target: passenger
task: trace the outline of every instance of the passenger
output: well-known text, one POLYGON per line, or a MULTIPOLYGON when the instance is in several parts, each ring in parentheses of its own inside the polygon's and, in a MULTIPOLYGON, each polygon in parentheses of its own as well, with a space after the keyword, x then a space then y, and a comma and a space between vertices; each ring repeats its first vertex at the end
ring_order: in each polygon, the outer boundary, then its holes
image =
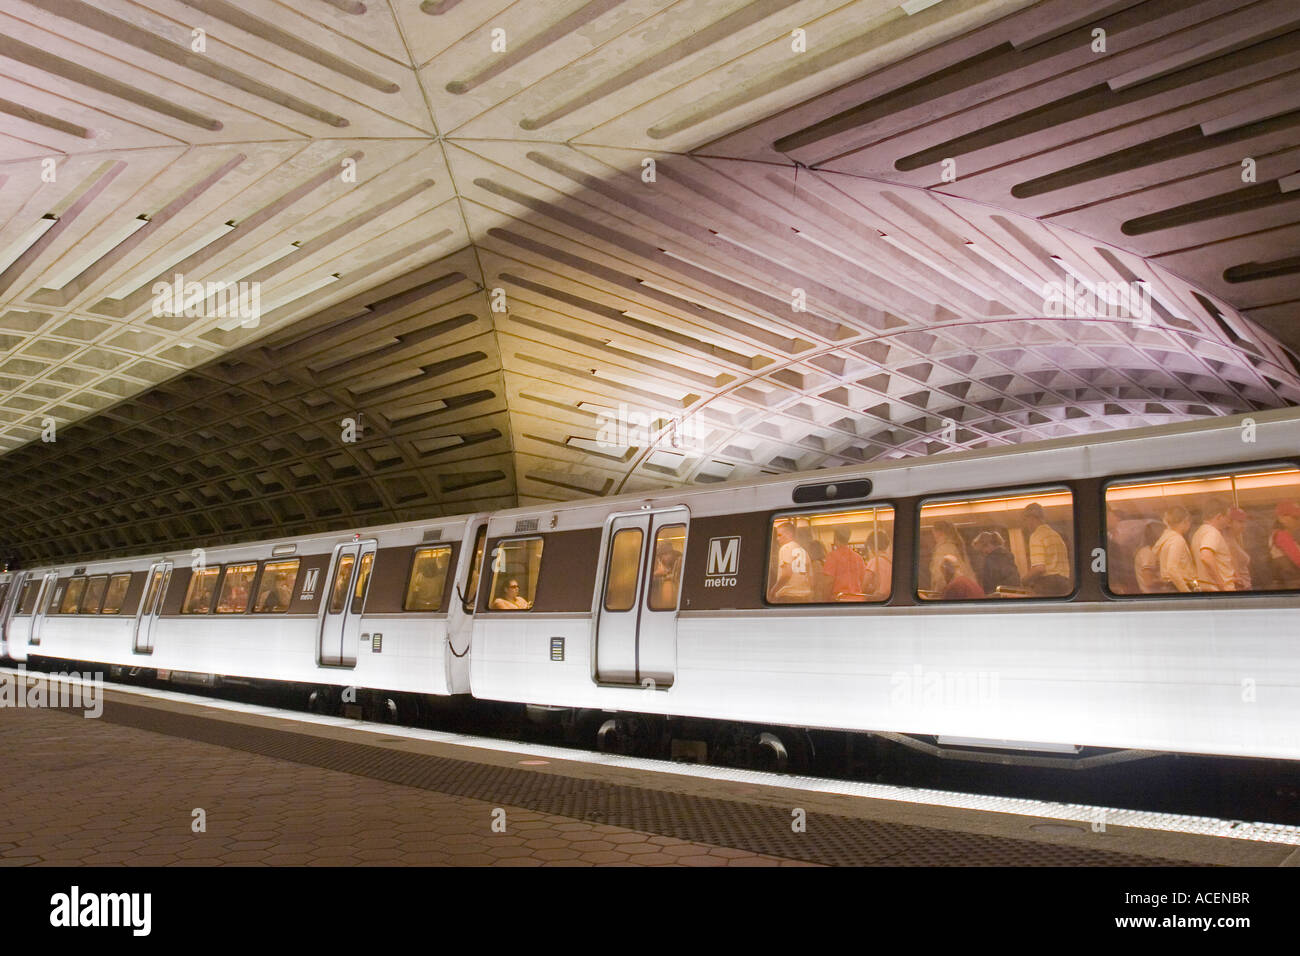
POLYGON ((861 602, 866 600, 866 580, 868 573, 867 563, 850 545, 850 531, 846 528, 838 527, 833 531, 834 547, 824 563, 824 570, 831 580, 829 597, 836 602, 861 602))
POLYGON ((979 582, 985 593, 990 595, 995 593, 998 587, 1018 587, 1022 581, 1013 556, 1006 547, 1002 535, 995 531, 985 531, 978 535, 971 545, 982 556, 979 572, 979 582))
POLYGON ((944 520, 938 520, 931 526, 932 542, 932 551, 930 563, 930 574, 931 590, 942 590, 945 583, 942 570, 942 563, 945 557, 951 555, 958 560, 959 575, 974 579, 975 575, 971 567, 964 542, 960 534, 951 522, 944 520))
POLYGON ((1191 519, 1186 509, 1180 506, 1173 506, 1164 513, 1165 529, 1155 546, 1163 589, 1181 592, 1192 592, 1197 590, 1197 579, 1195 565, 1185 537, 1191 526, 1191 519))
POLYGON ((652 606, 661 609, 676 608, 677 604, 681 565, 681 554, 667 541, 662 541, 658 546, 655 557, 651 583, 652 606))
POLYGON ((807 520, 796 521, 796 542, 803 548, 809 559, 813 589, 813 600, 817 602, 828 602, 831 596, 832 578, 825 570, 826 549, 815 536, 807 520))
POLYGON ((953 555, 946 555, 940 563, 940 569, 945 585, 942 594, 942 600, 958 600, 981 599, 986 596, 976 581, 971 577, 961 573, 959 559, 953 555))
POLYGON ((1196 566, 1200 591, 1230 591, 1234 589, 1234 567, 1232 554, 1225 536, 1230 522, 1229 514, 1231 507, 1228 501, 1222 498, 1211 498, 1204 503, 1203 510, 1205 521, 1197 529, 1192 538, 1192 551, 1196 566))
POLYGON ((434 556, 425 556, 419 561, 411 583, 411 593, 408 602, 412 609, 429 610, 437 610, 440 603, 440 590, 445 580, 446 562, 434 556))
POLYGON ((492 601, 491 608, 495 610, 505 610, 528 609, 532 607, 531 602, 522 596, 518 579, 510 578, 507 583, 502 593, 492 601))
POLYGON ((1106 521, 1107 539, 1107 565, 1110 587, 1113 592, 1121 594, 1141 593, 1140 583, 1134 576, 1137 552, 1144 546, 1144 538, 1149 522, 1147 518, 1130 518, 1113 506, 1108 504, 1106 521))
MULTIPOLYGON (((1147 524, 1144 534, 1142 547, 1140 547, 1134 560, 1134 573, 1138 589, 1137 593, 1158 593, 1172 589, 1163 585, 1160 572, 1160 564, 1156 549, 1156 545, 1164 531, 1163 523, 1152 521, 1147 524)), ((1128 593, 1115 589, 1117 593, 1128 593)))
POLYGON ((1023 524, 1028 533, 1029 569, 1023 580, 1024 585, 1031 588, 1035 594, 1042 596, 1058 596, 1068 594, 1072 588, 1068 549, 1062 536, 1047 524, 1041 504, 1034 502, 1027 506, 1022 513, 1023 524))
POLYGON ((1300 527, 1300 507, 1294 500, 1285 500, 1278 503, 1275 510, 1277 520, 1269 544, 1270 560, 1274 574, 1274 588, 1279 589, 1300 589, 1300 548, 1296 541, 1296 534, 1300 527))
POLYGON ((772 588, 772 600, 783 603, 810 602, 813 596, 811 569, 809 556, 803 547, 797 542, 793 526, 787 520, 777 524, 776 531, 779 548, 777 576, 772 588))
POLYGON ((866 543, 868 550, 864 583, 866 599, 872 601, 884 600, 890 596, 892 588, 892 572, 891 541, 888 532, 878 530, 868 534, 866 543))
POLYGON ((1240 508, 1232 508, 1229 512, 1229 526, 1226 536, 1229 549, 1232 555, 1234 574, 1234 590, 1241 591, 1252 590, 1251 557, 1245 546, 1246 529, 1248 514, 1240 508))
POLYGON ((273 589, 272 610, 276 612, 287 611, 292 599, 292 580, 287 576, 279 576, 273 589))

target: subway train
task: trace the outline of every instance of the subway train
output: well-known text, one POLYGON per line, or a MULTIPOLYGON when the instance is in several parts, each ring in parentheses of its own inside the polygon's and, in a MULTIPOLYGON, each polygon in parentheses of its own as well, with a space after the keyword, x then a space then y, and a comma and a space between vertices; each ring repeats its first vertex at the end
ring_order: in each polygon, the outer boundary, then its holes
POLYGON ((0 578, 0 626, 7 658, 47 668, 92 664, 117 675, 190 683, 258 682, 302 692, 318 710, 371 699, 406 716, 424 707, 505 706, 585 732, 605 749, 791 768, 806 765, 813 740, 859 733, 939 754, 1064 762, 1157 752, 1300 759, 1300 642, 1292 632, 1300 588, 1300 412, 1281 411, 722 484, 695 486, 197 550, 11 570, 0 578))

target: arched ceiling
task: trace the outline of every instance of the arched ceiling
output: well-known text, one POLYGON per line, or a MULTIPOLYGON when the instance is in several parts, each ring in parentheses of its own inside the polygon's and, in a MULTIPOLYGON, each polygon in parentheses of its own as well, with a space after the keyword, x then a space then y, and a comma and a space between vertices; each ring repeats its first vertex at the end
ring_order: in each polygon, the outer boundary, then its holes
POLYGON ((1300 8, 1289 2, 910 1, 473 0, 146 0, 11 0, 0 13, 0 350, 0 545, 21 560, 148 550, 941 452, 1300 403, 1294 315, 1300 298, 1300 8), (254 328, 220 317, 155 314, 152 285, 179 272, 189 281, 260 282, 262 315, 254 328), (1152 309, 1136 319, 1085 306, 1060 316, 1048 293, 1085 282, 1148 290, 1152 309), (357 441, 344 441, 342 420, 358 422, 357 441))

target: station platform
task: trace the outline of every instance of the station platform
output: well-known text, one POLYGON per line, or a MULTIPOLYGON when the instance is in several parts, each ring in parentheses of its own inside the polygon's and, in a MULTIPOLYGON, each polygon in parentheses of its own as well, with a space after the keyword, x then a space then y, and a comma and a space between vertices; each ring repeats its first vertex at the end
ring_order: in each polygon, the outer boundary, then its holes
POLYGON ((1235 825, 1176 817, 1170 829, 1157 814, 1107 813, 1105 826, 1091 825, 1087 809, 973 797, 987 807, 946 805, 947 797, 876 786, 626 758, 282 711, 167 691, 108 687, 100 719, 84 719, 81 711, 0 707, 0 782, 0 866, 45 865, 346 865, 771 867, 776 866, 1287 866, 1300 864, 1300 836, 1291 828, 1253 828, 1251 839, 1220 835, 1235 825))

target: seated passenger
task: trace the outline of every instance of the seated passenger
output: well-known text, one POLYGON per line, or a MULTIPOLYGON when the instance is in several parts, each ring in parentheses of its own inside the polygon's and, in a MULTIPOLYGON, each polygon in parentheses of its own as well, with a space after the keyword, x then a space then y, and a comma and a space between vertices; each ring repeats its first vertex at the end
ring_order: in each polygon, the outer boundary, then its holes
POLYGON ((1300 527, 1300 506, 1290 499, 1277 503, 1275 511, 1277 519, 1269 543, 1270 562, 1274 573, 1274 588, 1279 589, 1291 589, 1300 588, 1300 548, 1296 541, 1296 534, 1300 527))
MULTIPOLYGON (((1137 593, 1157 593, 1171 589, 1162 584, 1159 559, 1156 550, 1156 545, 1164 531, 1164 526, 1160 522, 1150 521, 1143 532, 1142 546, 1138 550, 1134 560, 1134 574, 1138 589, 1137 593)), ((1119 593, 1129 593, 1120 590, 1113 584, 1112 589, 1119 593)))
POLYGON ((1198 589, 1195 566, 1185 537, 1191 526, 1191 519, 1186 509, 1175 505, 1164 513, 1165 529, 1155 546, 1163 589, 1181 592, 1192 592, 1198 589))
POLYGON ((979 571, 979 583, 986 594, 994 594, 999 587, 1018 587, 1022 581, 1013 556, 1006 547, 1002 535, 995 531, 984 531, 972 543, 973 548, 983 556, 979 571))
POLYGON ((830 578, 829 599, 836 601, 860 602, 866 600, 866 591, 865 582, 868 572, 867 564, 863 559, 850 545, 850 533, 847 528, 839 527, 834 530, 834 547, 824 563, 824 572, 830 578))
POLYGON ((812 600, 813 594, 811 562, 807 553, 797 542, 793 526, 786 520, 775 526, 779 549, 776 581, 772 583, 770 600, 780 603, 806 603, 812 600))
POLYGON ((1228 501, 1222 498, 1213 498, 1206 501, 1203 508, 1204 522, 1198 527, 1192 538, 1192 553, 1196 566, 1200 591, 1229 591, 1234 589, 1234 570, 1232 554, 1225 536, 1230 523, 1229 513, 1232 509, 1228 501))
POLYGON ((945 585, 941 564, 945 556, 951 555, 957 558, 959 575, 973 579, 975 575, 968 559, 966 547, 960 533, 952 523, 946 520, 938 520, 931 526, 932 546, 929 581, 933 590, 941 591, 945 585))
POLYGON ((888 532, 876 531, 868 534, 866 544, 868 552, 864 585, 867 600, 872 601, 884 600, 890 596, 892 588, 892 561, 891 540, 888 532))
POLYGON ((940 568, 945 585, 942 594, 942 600, 955 600, 978 599, 986 597, 984 592, 973 578, 960 573, 960 560, 954 555, 946 555, 941 559, 940 568))
POLYGON ((1252 589, 1251 556, 1245 547, 1246 528, 1248 517, 1246 512, 1239 508, 1232 508, 1229 513, 1229 528, 1226 537, 1233 560, 1234 590, 1247 591, 1252 589))
POLYGON ((492 601, 491 608, 495 610, 504 610, 527 609, 531 608, 531 602, 522 596, 520 592, 520 586, 517 579, 510 579, 502 593, 492 601))

